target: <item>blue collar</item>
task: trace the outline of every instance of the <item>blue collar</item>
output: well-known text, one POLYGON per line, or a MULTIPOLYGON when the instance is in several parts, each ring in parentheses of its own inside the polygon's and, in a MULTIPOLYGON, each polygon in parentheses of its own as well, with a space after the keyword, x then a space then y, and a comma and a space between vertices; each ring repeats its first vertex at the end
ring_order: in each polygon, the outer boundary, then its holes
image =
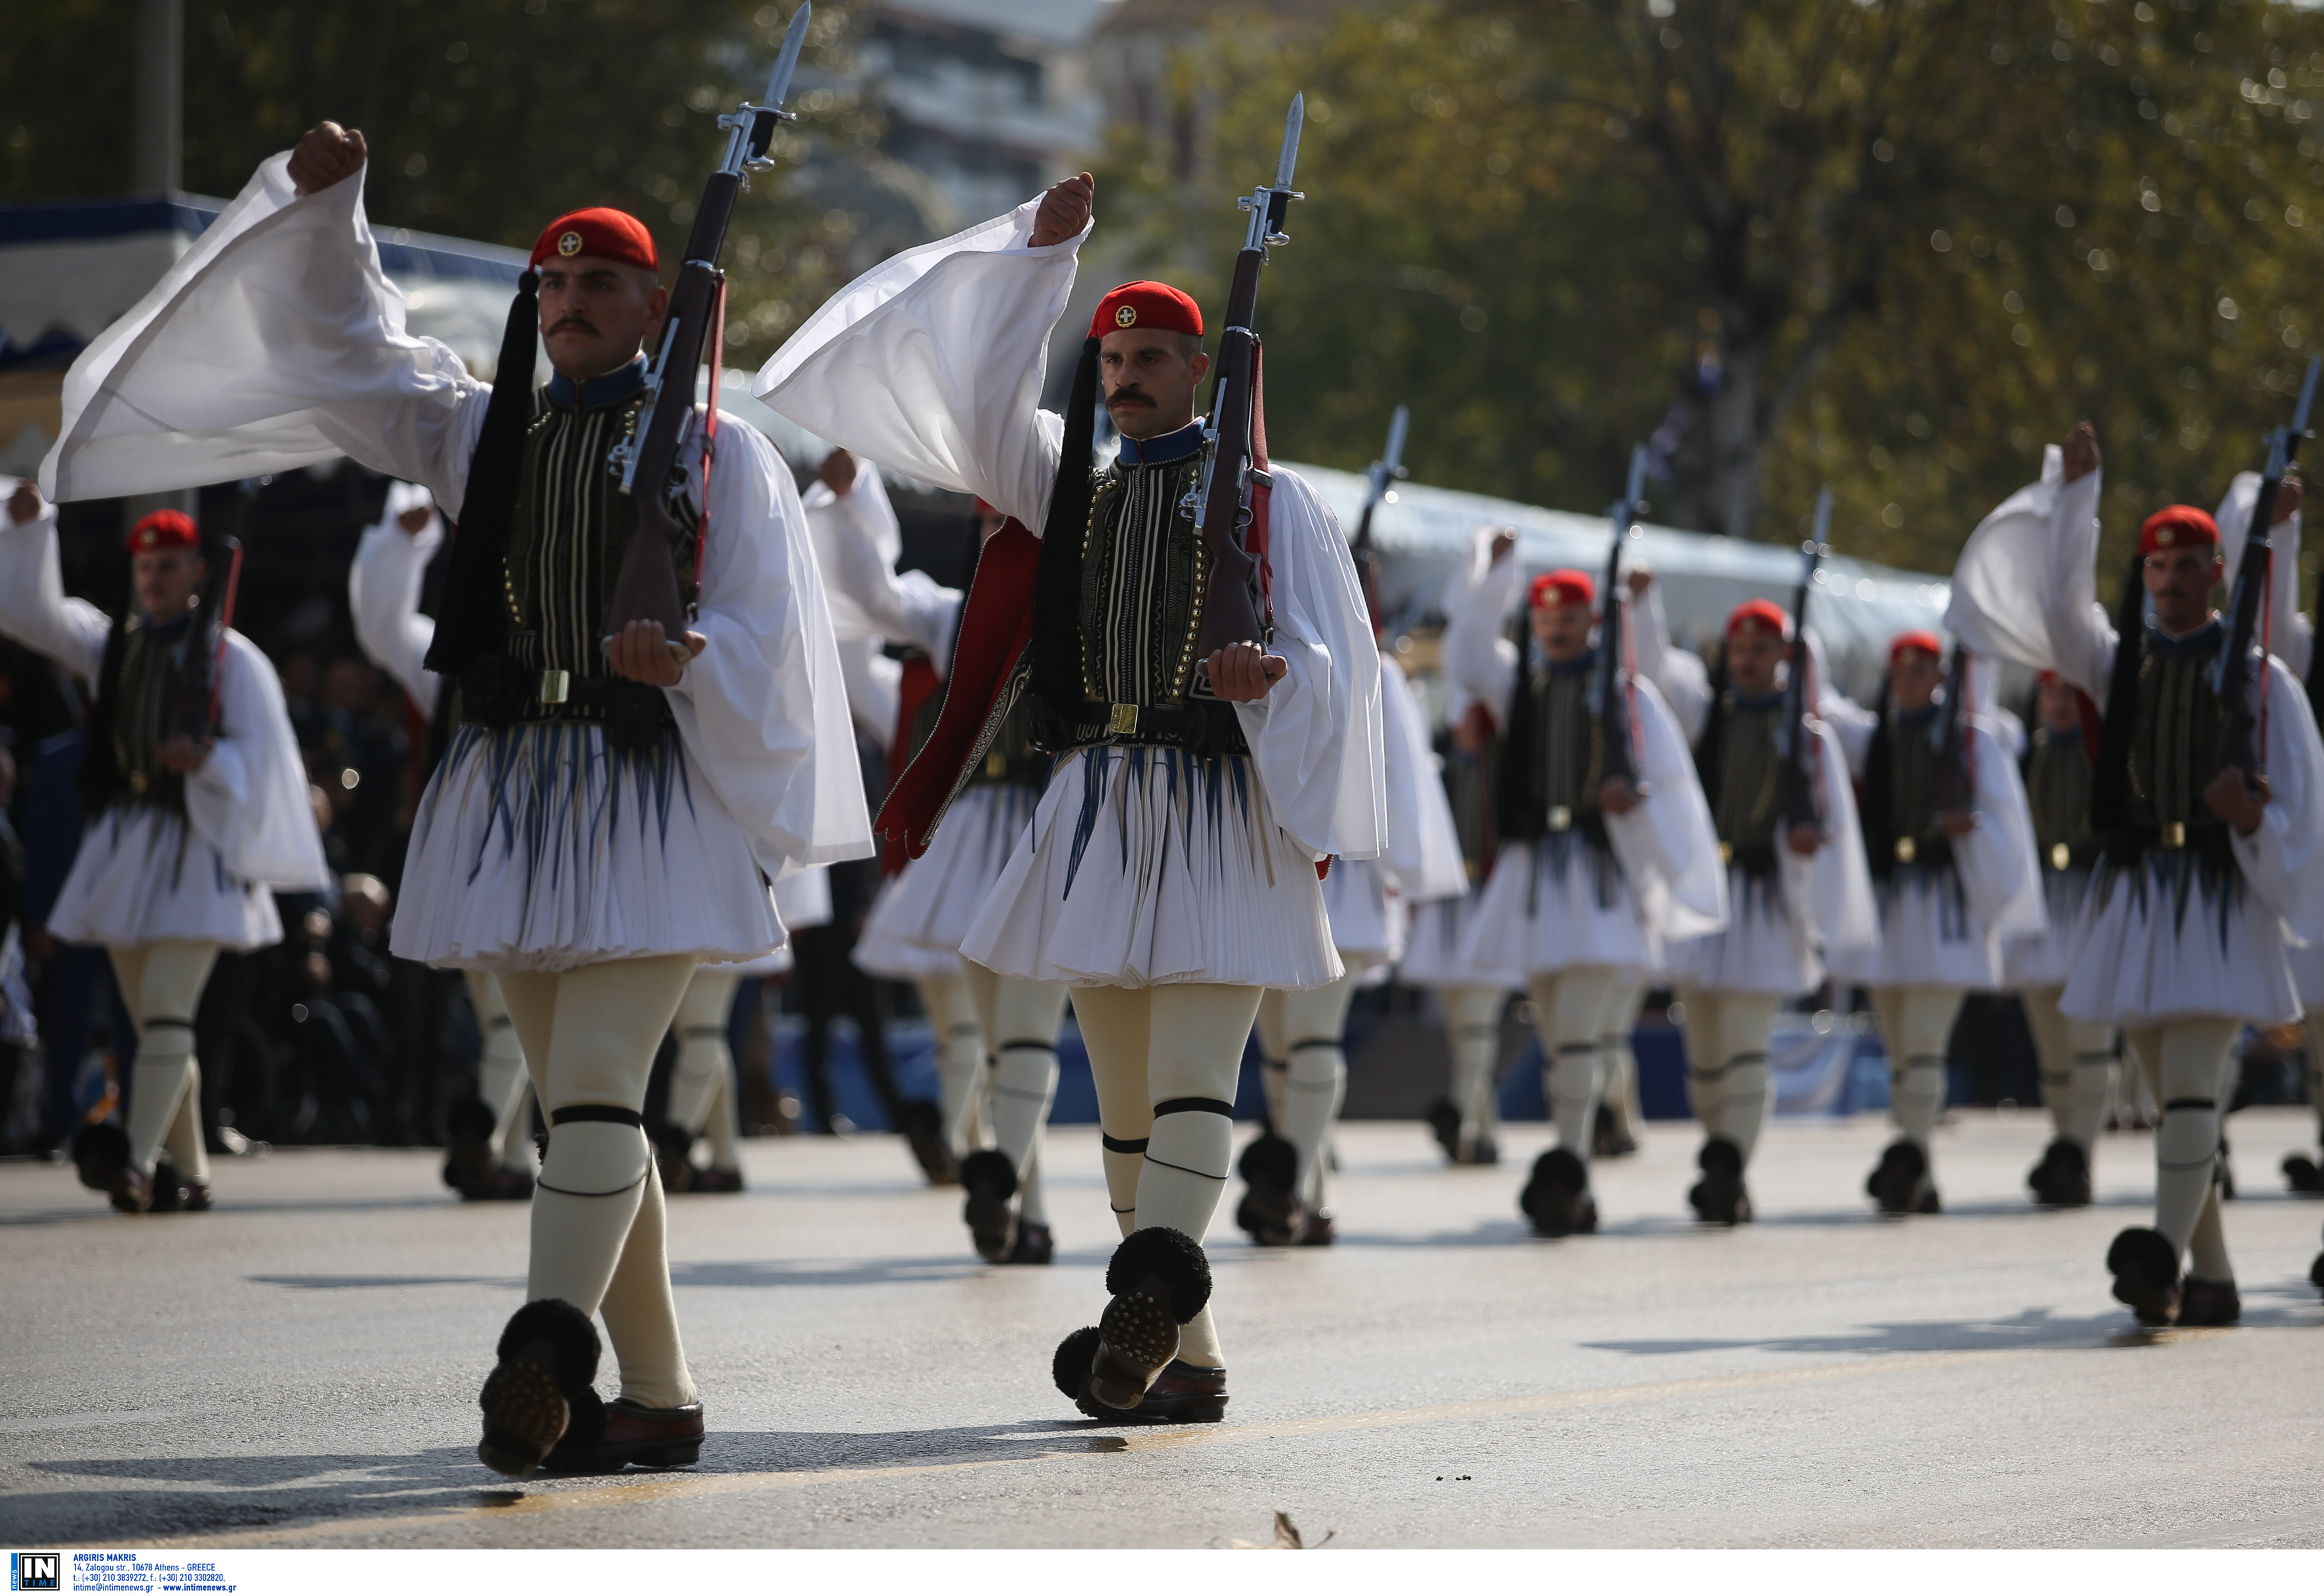
POLYGON ((1738 688, 1730 688, 1732 703, 1738 708, 1756 710, 1775 709, 1781 706, 1786 695, 1782 688, 1773 689, 1764 694, 1752 694, 1738 688))
POLYGON ((1932 703, 1920 709, 1912 711, 1897 710, 1893 712, 1899 725, 1914 728, 1929 726, 1934 720, 1941 707, 1940 704, 1932 703))
POLYGON ((1185 458, 1195 453, 1203 444, 1204 421, 1197 420, 1178 429, 1141 442, 1124 436, 1120 438, 1119 463, 1123 466, 1153 465, 1167 463, 1185 458))
POLYGON ((2150 650, 2167 656, 2186 656, 2207 651, 2218 646, 2224 630, 2221 620, 2215 614, 2205 625, 2184 636, 2174 638, 2165 633, 2150 620, 2147 628, 2147 645, 2150 650))
POLYGON ((551 401, 564 408, 593 409, 624 401, 636 392, 644 384, 645 357, 641 355, 624 366, 576 384, 561 374, 553 375, 546 387, 551 401))
POLYGON ((1593 645, 1564 661, 1550 660, 1545 654, 1542 656, 1542 664, 1549 674, 1556 676, 1571 676, 1587 673, 1594 669, 1597 650, 1593 645))

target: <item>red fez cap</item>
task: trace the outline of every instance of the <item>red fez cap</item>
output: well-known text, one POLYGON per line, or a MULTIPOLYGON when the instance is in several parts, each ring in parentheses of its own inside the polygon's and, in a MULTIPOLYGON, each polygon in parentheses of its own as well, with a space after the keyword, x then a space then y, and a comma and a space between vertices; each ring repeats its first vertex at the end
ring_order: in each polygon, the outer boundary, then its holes
POLYGON ((1158 281, 1135 281, 1116 287, 1101 300, 1094 314, 1088 336, 1098 338, 1111 331, 1145 328, 1202 336, 1204 329, 1200 309, 1192 298, 1177 289, 1158 281))
POLYGON ((194 521, 178 510, 164 509, 148 514, 134 523, 125 545, 132 553, 180 549, 199 549, 199 535, 194 521))
POLYGON ((1738 605, 1730 613, 1725 630, 1728 637, 1755 627, 1774 632, 1781 637, 1789 637, 1791 625, 1789 617, 1780 606, 1766 599, 1752 599, 1738 605))
POLYGON ((568 259, 582 255, 609 259, 656 271, 659 263, 650 234, 639 219, 615 208, 599 207, 573 211, 550 223, 539 236, 530 256, 530 265, 536 269, 551 257, 568 259))
POLYGON ((2172 505, 2151 515, 2142 526, 2139 547, 2142 555, 2149 555, 2183 544, 2201 543, 2218 544, 2218 534, 2213 516, 2199 508, 2188 505, 2172 505))
POLYGON ((1889 650, 1889 662, 1893 665, 1901 654, 1909 650, 1915 650, 1928 653, 1933 658, 1942 658, 1942 641, 1934 633, 1925 630, 1912 630, 1897 634, 1892 641, 1889 650))
POLYGON ((1574 569, 1559 569, 1536 576, 1530 586, 1529 602, 1534 608, 1560 607, 1570 604, 1588 605, 1594 602, 1594 584, 1590 575, 1574 569))
POLYGON ((2056 670, 2043 669, 2036 673, 2036 682, 2038 686, 2048 687, 2061 685, 2062 678, 2056 670))

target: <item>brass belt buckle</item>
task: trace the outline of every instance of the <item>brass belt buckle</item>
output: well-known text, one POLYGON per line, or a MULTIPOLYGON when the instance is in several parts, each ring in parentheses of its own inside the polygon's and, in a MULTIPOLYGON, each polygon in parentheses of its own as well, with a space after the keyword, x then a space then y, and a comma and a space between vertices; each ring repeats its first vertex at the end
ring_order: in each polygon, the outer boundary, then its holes
POLYGON ((563 669, 544 669, 539 673, 537 690, 538 700, 543 706, 560 706, 567 702, 569 695, 569 673, 563 669))
POLYGON ((2167 850, 2180 850, 2185 846, 2185 823, 2179 821, 2168 821, 2160 826, 2160 846, 2167 850))
POLYGON ((133 795, 139 798, 143 797, 148 789, 149 780, 146 773, 141 770, 133 770, 129 777, 129 783, 133 795))
POLYGON ((1137 705, 1116 703, 1111 707, 1108 726, 1109 733, 1116 735, 1135 735, 1139 728, 1139 709, 1137 705))
POLYGON ((2053 844, 2050 851, 2051 863, 2053 869, 2062 871, 2068 868, 2072 852, 2068 844, 2061 842, 2053 844))
POLYGON ((1563 833, 1571 828, 1572 822, 1572 813, 1569 806, 1554 805, 1549 807, 1546 817, 1547 828, 1553 833, 1563 833))
POLYGON ((1895 858, 1897 863, 1909 864, 1914 863, 1916 855, 1916 840, 1910 836, 1898 836, 1895 842, 1895 858))
POLYGON ((988 752, 985 762, 985 774, 988 779, 999 780, 1006 776, 1008 771, 1008 757, 1004 752, 996 750, 988 752))
POLYGON ((1732 842, 1721 838, 1719 844, 1720 854, 1723 864, 1732 864, 1734 857, 1734 850, 1732 842))

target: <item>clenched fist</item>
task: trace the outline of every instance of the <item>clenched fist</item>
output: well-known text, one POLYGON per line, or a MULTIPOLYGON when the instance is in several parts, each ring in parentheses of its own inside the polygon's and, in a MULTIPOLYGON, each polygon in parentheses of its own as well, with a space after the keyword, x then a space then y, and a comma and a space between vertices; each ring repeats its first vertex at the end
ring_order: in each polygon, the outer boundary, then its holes
POLYGON ((309 195, 328 188, 358 172, 367 158, 367 147, 362 133, 326 120, 306 133, 292 152, 288 171, 300 194, 309 195))
POLYGON ((1094 179, 1089 172, 1084 172, 1054 185, 1043 197, 1028 242, 1031 247, 1044 247, 1065 242, 1078 235, 1087 225, 1093 211, 1094 179))

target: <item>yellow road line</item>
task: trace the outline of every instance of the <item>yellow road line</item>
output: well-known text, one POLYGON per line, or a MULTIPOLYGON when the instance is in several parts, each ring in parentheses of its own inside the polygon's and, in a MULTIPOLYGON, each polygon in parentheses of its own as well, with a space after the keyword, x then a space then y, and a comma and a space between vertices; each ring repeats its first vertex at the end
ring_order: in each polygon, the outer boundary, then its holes
POLYGON ((1131 1430, 1127 1435, 1068 1434, 1042 1438, 1038 1448, 997 1457, 879 1467, 739 1473, 628 1475, 528 1494, 510 1493, 512 1500, 410 1514, 348 1517, 218 1534, 92 1544, 89 1549, 262 1546, 411 1529, 439 1531, 514 1517, 636 1506, 1003 1467, 1065 1457, 1157 1452, 1278 1438, 1338 1434, 1560 1412, 1978 1363, 1987 1363, 2092 1348, 2045 1347, 1868 1357, 1834 1364, 1249 1424, 1131 1430))

